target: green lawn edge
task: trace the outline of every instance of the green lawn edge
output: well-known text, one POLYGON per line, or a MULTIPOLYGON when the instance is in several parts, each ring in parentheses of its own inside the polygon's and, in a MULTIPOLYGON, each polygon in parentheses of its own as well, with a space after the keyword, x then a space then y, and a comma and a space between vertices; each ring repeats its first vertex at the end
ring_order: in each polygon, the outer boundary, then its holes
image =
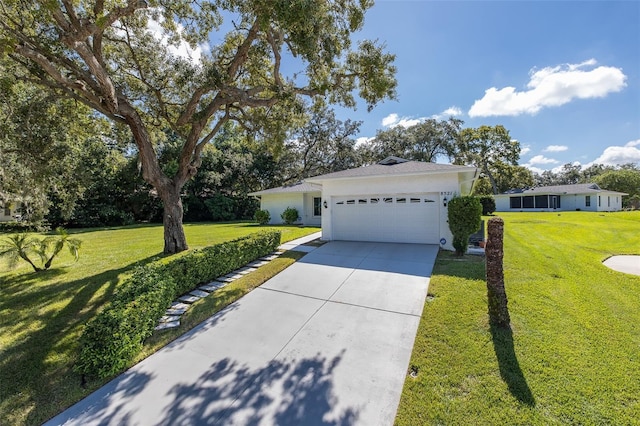
MULTIPOLYGON (((71 371, 78 352, 77 340, 85 323, 105 306, 115 289, 132 268, 162 257, 162 225, 135 225, 134 226, 86 230, 71 230, 70 233, 84 241, 78 264, 65 252, 51 270, 33 275, 24 264, 9 271, 0 261, 0 404, 0 424, 23 425, 41 424, 81 399, 109 380, 91 381, 82 385, 81 376, 71 371)), ((181 334, 243 295, 262 282, 294 262, 298 255, 288 251, 286 254, 226 287, 188 311, 179 330, 181 334), (213 310, 207 311, 208 303, 214 303, 213 310), (213 302, 213 298, 220 298, 220 302, 213 302)), ((245 222, 184 224, 191 249, 198 248, 268 229, 276 229, 282 232, 282 243, 319 231, 319 228, 291 226, 261 226, 245 222)), ((150 338, 137 362, 177 337, 172 332, 156 333, 150 338)))
POLYGON ((469 255, 459 260, 446 251, 439 253, 429 285, 429 295, 422 314, 395 422, 396 425, 500 424, 519 425, 579 424, 584 425, 640 425, 640 277, 614 271, 601 264, 605 259, 617 254, 640 254, 640 211, 611 213, 572 212, 552 213, 495 213, 505 220, 505 281, 512 327, 512 331, 492 333, 488 323, 484 258, 469 255))

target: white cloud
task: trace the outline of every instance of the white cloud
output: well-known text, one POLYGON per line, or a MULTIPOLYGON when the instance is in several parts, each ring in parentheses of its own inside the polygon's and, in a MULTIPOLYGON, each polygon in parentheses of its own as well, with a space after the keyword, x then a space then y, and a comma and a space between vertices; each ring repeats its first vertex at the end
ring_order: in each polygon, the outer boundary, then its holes
POLYGON ((567 146, 557 145, 550 145, 543 150, 543 152, 561 152, 569 150, 567 146))
POLYGON ((399 117, 397 113, 393 113, 382 119, 381 125, 385 127, 390 127, 392 126, 399 121, 399 117))
POLYGON ((528 90, 518 91, 513 87, 506 87, 499 89, 493 87, 486 90, 483 98, 475 101, 468 113, 470 117, 505 116, 516 116, 522 114, 535 114, 543 108, 563 105, 575 99, 599 98, 614 92, 620 92, 626 85, 626 77, 620 68, 605 66, 594 67, 597 63, 595 59, 591 59, 578 64, 566 64, 553 67, 546 67, 539 70, 534 69, 530 70, 530 80, 526 86, 528 90))
MULTIPOLYGON (((194 63, 200 63, 202 58, 203 51, 209 49, 209 47, 206 43, 198 45, 194 50, 185 40, 181 39, 178 45, 169 44, 167 36, 163 32, 161 25, 164 19, 160 14, 160 22, 150 18, 147 26, 154 38, 155 38, 167 47, 170 53, 181 58, 188 60, 194 63)), ((184 27, 177 23, 177 32, 182 33, 184 27)))
POLYGON ((393 113, 383 118, 381 123, 383 127, 393 128, 399 126, 407 128, 415 125, 425 120, 425 117, 414 118, 406 117, 399 117, 397 113, 393 113))
POLYGON ((445 120, 451 117, 454 117, 459 116, 463 114, 463 112, 459 107, 455 106, 451 106, 442 112, 441 113, 432 115, 430 118, 437 120, 445 120))
POLYGON ((640 139, 629 142, 623 146, 608 146, 599 157, 592 162, 586 165, 587 166, 594 164, 616 165, 630 163, 640 163, 640 139))
POLYGON ((528 164, 532 165, 535 164, 556 164, 560 162, 557 160, 545 157, 542 155, 536 155, 529 160, 528 164))
POLYGON ((526 164, 522 165, 527 168, 531 171, 537 174, 541 175, 545 170, 545 169, 540 168, 526 164))
POLYGON ((530 146, 528 145, 523 145, 521 146, 520 155, 522 156, 528 154, 531 150, 530 146))

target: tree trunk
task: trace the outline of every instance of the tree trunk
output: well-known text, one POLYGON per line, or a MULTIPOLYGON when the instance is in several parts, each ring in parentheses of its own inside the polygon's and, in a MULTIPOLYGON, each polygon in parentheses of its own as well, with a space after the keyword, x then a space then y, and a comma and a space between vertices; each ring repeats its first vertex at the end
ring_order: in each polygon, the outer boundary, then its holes
POLYGON ((162 200, 164 209, 163 219, 164 231, 164 254, 172 254, 187 250, 189 248, 187 244, 182 222, 184 213, 180 193, 181 188, 177 188, 173 185, 162 189, 157 189, 162 200))
POLYGON ((489 320, 491 325, 503 328, 508 328, 510 323, 510 318, 507 306, 507 298, 504 284, 503 261, 503 239, 504 221, 499 217, 494 217, 488 220, 488 236, 485 250, 486 260, 486 275, 487 287, 489 320))
POLYGON ((496 181, 494 177, 490 171, 487 165, 488 164, 484 164, 483 169, 484 172, 487 176, 489 180, 492 187, 492 191, 494 195, 498 194, 498 190, 496 181))
POLYGON ((185 178, 172 180, 166 176, 159 165, 155 151, 149 135, 142 120, 134 108, 122 99, 120 105, 123 115, 131 131, 139 151, 139 157, 142 164, 142 178, 156 189, 163 203, 164 249, 164 254, 172 254, 187 250, 188 248, 182 222, 184 213, 180 195, 181 190, 189 175, 185 173, 185 178))

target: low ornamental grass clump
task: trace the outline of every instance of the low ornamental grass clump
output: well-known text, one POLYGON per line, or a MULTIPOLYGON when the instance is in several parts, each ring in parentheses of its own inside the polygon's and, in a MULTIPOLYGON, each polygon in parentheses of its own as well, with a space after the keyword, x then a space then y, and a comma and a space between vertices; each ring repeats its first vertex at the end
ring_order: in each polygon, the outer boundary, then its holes
POLYGON ((138 267, 130 277, 117 291, 111 304, 87 324, 81 338, 81 350, 78 362, 75 367, 77 372, 92 377, 105 378, 116 374, 130 365, 142 349, 145 339, 151 335, 160 318, 173 300, 203 283, 208 282, 243 266, 249 262, 274 251, 280 243, 280 233, 276 231, 266 231, 216 245, 193 251, 138 267))

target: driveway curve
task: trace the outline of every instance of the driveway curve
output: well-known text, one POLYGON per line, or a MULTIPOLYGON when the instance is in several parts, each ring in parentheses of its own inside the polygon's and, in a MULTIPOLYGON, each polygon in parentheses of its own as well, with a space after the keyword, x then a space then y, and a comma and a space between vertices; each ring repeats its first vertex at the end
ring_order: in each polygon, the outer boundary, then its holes
POLYGON ((330 242, 313 251, 264 284, 51 420, 46 425, 195 425, 393 425, 438 246, 431 245, 349 242, 330 242))

